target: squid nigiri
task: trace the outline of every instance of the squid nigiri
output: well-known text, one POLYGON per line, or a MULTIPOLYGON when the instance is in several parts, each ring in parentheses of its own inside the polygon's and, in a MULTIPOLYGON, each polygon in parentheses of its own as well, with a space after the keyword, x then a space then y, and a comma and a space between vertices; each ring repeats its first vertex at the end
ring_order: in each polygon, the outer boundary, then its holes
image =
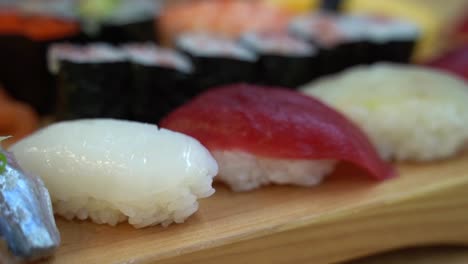
POLYGON ((96 223, 114 225, 121 222, 127 221, 136 228, 140 228, 160 224, 166 226, 172 223, 181 223, 198 210, 198 199, 210 196, 214 193, 211 183, 218 170, 217 164, 208 151, 197 141, 193 138, 152 125, 128 121, 109 119, 86 119, 56 123, 42 129, 12 146, 11 150, 17 158, 19 163, 26 171, 34 173, 42 178, 51 195, 55 213, 70 219, 77 218, 81 220, 89 219, 96 223))
POLYGON ((395 175, 392 167, 380 159, 376 151, 366 136, 352 123, 343 116, 319 101, 296 92, 280 88, 256 86, 244 84, 236 84, 212 89, 200 95, 185 105, 177 109, 162 120, 160 126, 187 134, 197 139, 211 151, 219 166, 218 179, 225 182, 235 191, 248 191, 269 184, 289 184, 311 186, 319 184, 325 176, 331 172, 338 161, 349 162, 365 170, 376 179, 386 179, 395 175))

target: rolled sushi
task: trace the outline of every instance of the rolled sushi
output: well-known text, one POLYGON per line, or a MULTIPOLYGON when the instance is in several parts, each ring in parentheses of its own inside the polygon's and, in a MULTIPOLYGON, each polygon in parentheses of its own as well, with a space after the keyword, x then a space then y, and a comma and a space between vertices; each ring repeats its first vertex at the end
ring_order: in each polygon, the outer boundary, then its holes
POLYGON ((320 100, 339 111, 355 122, 367 134, 379 151, 381 156, 386 159, 422 161, 430 161, 449 157, 460 151, 468 140, 468 86, 463 80, 449 74, 424 67, 384 63, 373 66, 363 66, 354 68, 335 76, 330 76, 307 85, 302 88, 303 92, 320 100))
POLYGON ((318 51, 314 46, 306 42, 285 33, 258 33, 252 32, 244 35, 241 39, 241 44, 256 53, 259 57, 257 66, 256 83, 267 85, 295 88, 310 81, 319 75, 319 69, 320 65, 318 59, 318 51))
POLYGON ((184 103, 193 96, 195 91, 191 89, 190 82, 193 71, 193 66, 188 58, 176 51, 162 48, 150 43, 144 43, 140 44, 133 43, 122 47, 129 57, 131 64, 132 86, 131 112, 132 118, 134 120, 151 123, 157 123, 160 119, 171 111, 184 103))
POLYGON ((421 34, 419 27, 413 22, 401 19, 371 15, 350 15, 342 18, 344 24, 350 27, 356 27, 361 28, 363 37, 365 42, 368 56, 367 62, 370 63, 386 61, 386 62, 405 63, 409 63, 411 60, 415 49, 416 43, 419 39, 421 34))
POLYGON ((366 136, 352 123, 339 113, 316 100, 294 91, 281 88, 237 84, 215 88, 205 92, 167 116, 161 123, 162 127, 181 132, 196 138, 211 151, 219 166, 218 179, 224 182, 235 191, 246 191, 270 184, 289 184, 305 186, 317 185, 333 170, 338 161, 344 161, 355 165, 377 179, 391 178, 394 174, 391 166, 382 161, 366 136))
POLYGON ((115 0, 83 0, 78 3, 79 13, 81 17, 83 28, 89 39, 93 42, 104 42, 114 44, 119 44, 132 42, 157 41, 156 30, 158 20, 158 16, 160 8, 160 1, 152 0, 135 0, 131 1, 115 0))
POLYGON ((53 43, 74 39, 78 36, 80 32, 78 23, 72 19, 40 14, 25 14, 17 10, 0 10, 0 56, 2 60, 0 67, 0 81, 13 97, 29 104, 42 115, 54 113, 57 94, 54 79, 47 69, 47 49, 53 43))
POLYGON ((194 83, 198 92, 215 86, 240 82, 250 82, 254 79, 257 57, 254 53, 243 47, 238 43, 229 39, 208 34, 202 33, 188 33, 180 35, 177 39, 176 46, 180 51, 189 56, 194 66, 194 83))
POLYGON ((297 17, 290 24, 289 30, 292 35, 310 42, 319 48, 320 54, 321 74, 324 75, 335 73, 354 65, 365 62, 363 58, 365 50, 365 42, 363 38, 362 28, 353 26, 348 23, 344 23, 339 15, 323 11, 297 17))
POLYGON ((129 98, 131 94, 130 79, 130 67, 125 52, 117 48, 107 44, 101 43, 94 43, 85 45, 61 44, 55 44, 49 50, 49 65, 50 71, 58 76, 58 87, 59 91, 58 110, 57 117, 61 119, 97 118, 101 117, 125 119, 130 118, 130 102, 129 98))
POLYGON ((66 121, 51 125, 22 140, 10 148, 25 171, 35 173, 42 178, 51 195, 55 213, 69 219, 77 218, 81 220, 89 219, 96 223, 114 225, 125 221, 137 228, 160 224, 166 226, 172 223, 181 223, 198 210, 198 199, 213 195, 212 179, 217 173, 217 164, 208 151, 196 140, 188 136, 151 125, 129 121, 123 121, 108 119, 86 119, 88 120, 66 121))

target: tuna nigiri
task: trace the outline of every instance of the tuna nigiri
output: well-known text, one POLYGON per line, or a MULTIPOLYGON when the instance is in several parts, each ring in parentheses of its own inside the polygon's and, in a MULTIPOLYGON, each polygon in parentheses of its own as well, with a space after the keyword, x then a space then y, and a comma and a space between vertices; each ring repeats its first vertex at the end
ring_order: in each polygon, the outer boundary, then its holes
POLYGON ((211 151, 219 166, 219 180, 226 182, 234 191, 248 191, 271 183, 310 186, 320 183, 323 177, 332 171, 337 161, 349 162, 363 169, 376 179, 385 179, 394 175, 393 169, 378 157, 377 153, 365 135, 354 125, 339 113, 316 100, 296 92, 280 88, 266 87, 243 84, 236 84, 212 89, 202 94, 173 112, 162 121, 160 126, 187 134, 197 139, 211 151))

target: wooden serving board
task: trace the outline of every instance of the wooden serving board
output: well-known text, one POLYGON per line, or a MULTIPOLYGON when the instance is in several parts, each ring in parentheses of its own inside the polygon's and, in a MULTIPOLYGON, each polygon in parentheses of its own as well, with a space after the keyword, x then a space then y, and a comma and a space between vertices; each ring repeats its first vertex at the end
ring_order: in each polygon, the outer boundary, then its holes
POLYGON ((158 227, 136 229, 126 224, 112 227, 77 221, 73 222, 57 219, 62 236, 62 244, 55 257, 47 262, 54 263, 164 263, 289 263, 327 263, 347 260, 392 249, 416 245, 445 244, 468 245, 468 152, 454 159, 430 164, 407 164, 398 166, 400 177, 380 183, 368 179, 361 175, 340 169, 321 186, 313 188, 274 186, 247 193, 233 193, 221 185, 216 185, 217 191, 215 195, 201 201, 200 210, 185 223, 164 228, 158 227))

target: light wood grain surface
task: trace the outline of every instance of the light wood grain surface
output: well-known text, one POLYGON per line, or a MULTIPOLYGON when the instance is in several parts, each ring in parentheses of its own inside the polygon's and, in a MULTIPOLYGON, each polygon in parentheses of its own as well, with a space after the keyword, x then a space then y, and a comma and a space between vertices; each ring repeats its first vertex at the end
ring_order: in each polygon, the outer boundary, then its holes
POLYGON ((116 228, 84 222, 68 222, 58 218, 58 223, 64 242, 51 263, 248 263, 322 263, 339 262, 393 249, 417 245, 447 244, 452 245, 468 244, 468 176, 468 153, 451 160, 423 165, 399 165, 400 177, 380 184, 358 174, 338 172, 319 187, 313 188, 281 187, 275 186, 248 193, 234 193, 219 185, 214 196, 201 202, 200 210, 184 224, 173 225, 168 228, 156 227, 137 230, 124 223, 116 228))
POLYGON ((345 263, 346 264, 418 264, 464 264, 468 263, 468 248, 460 247, 426 247, 422 248, 414 248, 394 251, 387 253, 369 257, 345 263))

